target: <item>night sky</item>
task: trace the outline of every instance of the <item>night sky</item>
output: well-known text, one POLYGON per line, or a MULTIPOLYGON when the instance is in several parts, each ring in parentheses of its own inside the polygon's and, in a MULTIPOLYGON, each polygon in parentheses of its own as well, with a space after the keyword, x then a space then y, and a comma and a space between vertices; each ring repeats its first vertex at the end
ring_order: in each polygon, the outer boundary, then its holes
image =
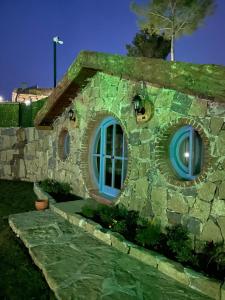
MULTIPOLYGON (((11 99, 11 93, 14 88, 21 87, 21 82, 26 82, 28 86, 37 85, 41 87, 53 87, 53 53, 52 38, 57 35, 64 41, 64 45, 57 48, 58 68, 58 79, 61 78, 81 50, 90 50, 125 55, 126 53, 125 45, 131 42, 138 29, 136 15, 129 10, 130 0, 0 0, 0 12, 1 16, 0 31, 0 94, 6 99, 11 99)), ((176 43, 176 60, 180 61, 204 64, 218 64, 225 65, 225 0, 217 0, 217 8, 214 15, 206 19, 205 24, 197 31, 193 35, 180 38, 176 43)), ((137 2, 147 2, 141 0, 137 2)))

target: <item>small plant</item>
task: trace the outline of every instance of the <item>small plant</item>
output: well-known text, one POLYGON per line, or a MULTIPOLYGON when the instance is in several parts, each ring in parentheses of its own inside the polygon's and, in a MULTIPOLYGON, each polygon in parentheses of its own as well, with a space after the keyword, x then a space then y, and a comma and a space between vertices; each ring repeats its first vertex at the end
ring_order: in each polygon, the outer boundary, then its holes
POLYGON ((144 220, 144 224, 138 228, 136 238, 135 238, 138 244, 139 244, 142 246, 149 248, 156 248, 160 240, 161 234, 161 227, 159 223, 158 222, 154 222, 154 220, 148 222, 144 220))
POLYGON ((199 254, 199 263, 200 269, 204 270, 206 273, 211 275, 220 279, 224 279, 225 269, 225 256, 224 247, 223 243, 215 243, 212 241, 208 242, 206 242, 204 247, 202 251, 203 252, 199 254))
POLYGON ((113 223, 110 229, 115 232, 117 232, 125 236, 127 228, 125 220, 123 222, 122 220, 120 221, 113 220, 113 223))
POLYGON ((97 210, 90 206, 90 205, 87 204, 82 207, 82 211, 81 212, 83 216, 89 218, 94 219, 96 214, 97 210))
POLYGON ((60 182, 50 179, 45 179, 39 183, 40 187, 46 192, 50 194, 56 201, 57 202, 73 201, 82 199, 81 197, 77 195, 71 194, 72 189, 70 185, 68 183, 60 182))
POLYGON ((40 187, 45 191, 49 193, 60 194, 64 194, 66 195, 70 193, 72 189, 68 183, 59 182, 55 180, 51 179, 46 179, 40 182, 40 187))
POLYGON ((191 239, 189 238, 187 230, 181 225, 177 225, 172 227, 171 228, 167 227, 167 244, 169 252, 176 257, 177 261, 183 263, 187 263, 191 261, 192 255, 193 254, 192 247, 191 239))
POLYGON ((86 204, 82 209, 82 215, 92 219, 100 223, 103 227, 108 228, 123 235, 128 240, 134 242, 146 248, 154 250, 166 256, 179 262, 192 267, 196 270, 205 272, 207 274, 219 279, 224 279, 225 269, 225 254, 223 246, 221 243, 206 242, 206 243, 202 253, 195 253, 192 249, 192 243, 187 231, 182 225, 167 227, 165 232, 161 231, 160 221, 154 219, 150 221, 147 219, 140 217, 138 212, 134 211, 128 211, 123 205, 119 205, 112 207, 100 204, 96 208, 86 204))
POLYGON ((100 204, 97 208, 97 214, 102 222, 103 226, 106 226, 108 229, 111 225, 112 226, 114 218, 113 209, 114 208, 105 205, 100 204))

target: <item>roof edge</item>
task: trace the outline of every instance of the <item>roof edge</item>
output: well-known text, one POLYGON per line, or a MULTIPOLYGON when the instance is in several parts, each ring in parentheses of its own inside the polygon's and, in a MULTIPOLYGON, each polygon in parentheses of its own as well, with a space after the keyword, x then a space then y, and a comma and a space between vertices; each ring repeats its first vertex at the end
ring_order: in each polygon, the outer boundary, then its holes
POLYGON ((144 81, 163 88, 173 89, 185 93, 207 99, 220 102, 225 102, 225 67, 217 65, 202 65, 180 62, 171 62, 158 59, 153 59, 141 57, 132 57, 108 54, 99 52, 87 51, 81 51, 64 76, 50 96, 46 104, 38 113, 35 119, 35 126, 39 127, 44 126, 50 126, 56 117, 61 114, 64 108, 69 105, 81 88, 86 85, 87 78, 91 77, 98 71, 136 81, 144 81))

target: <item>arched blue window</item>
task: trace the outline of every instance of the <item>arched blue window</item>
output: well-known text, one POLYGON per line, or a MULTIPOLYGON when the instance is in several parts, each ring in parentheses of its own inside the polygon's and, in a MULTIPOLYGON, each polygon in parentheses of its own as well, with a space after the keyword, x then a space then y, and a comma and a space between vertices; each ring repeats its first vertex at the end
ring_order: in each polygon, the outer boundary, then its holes
POLYGON ((92 150, 92 161, 95 181, 98 187, 100 193, 102 193, 110 197, 116 197, 119 193, 125 179, 127 171, 127 164, 128 160, 127 155, 127 145, 123 130, 117 121, 111 117, 107 117, 101 124, 97 130, 94 139, 92 150))
POLYGON ((193 180, 200 174, 202 166, 203 158, 203 145, 202 140, 200 136, 196 130, 192 126, 188 125, 182 127, 176 132, 172 138, 169 148, 170 155, 170 159, 173 167, 175 171, 180 178, 184 180, 193 180))

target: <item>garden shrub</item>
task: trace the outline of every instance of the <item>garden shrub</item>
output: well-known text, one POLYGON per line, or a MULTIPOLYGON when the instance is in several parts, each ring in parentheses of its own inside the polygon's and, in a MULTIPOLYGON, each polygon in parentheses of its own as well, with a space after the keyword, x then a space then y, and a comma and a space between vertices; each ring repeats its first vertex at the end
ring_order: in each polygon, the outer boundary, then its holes
POLYGON ((67 183, 59 182, 55 180, 51 179, 46 179, 40 182, 40 187, 45 191, 49 193, 62 194, 69 194, 71 191, 72 190, 69 184, 67 183))
POLYGON ((211 276, 216 277, 223 280, 224 279, 225 269, 225 256, 224 247, 223 243, 215 243, 212 241, 208 242, 206 242, 203 249, 202 248, 202 252, 198 254, 198 265, 200 270, 202 270, 211 276))
POLYGON ((121 234, 128 240, 134 242, 146 248, 154 250, 164 255, 181 263, 186 266, 191 267, 197 271, 202 271, 209 275, 219 279, 224 279, 225 269, 225 255, 223 243, 206 242, 205 246, 202 253, 195 253, 192 247, 192 242, 189 236, 186 228, 181 225, 177 225, 166 228, 165 232, 161 231, 160 222, 154 219, 150 221, 147 219, 140 217, 138 212, 134 211, 128 211, 124 206, 120 205, 112 207, 100 204, 96 207, 92 207, 89 205, 85 205, 82 209, 82 215, 92 219, 100 224, 104 227, 121 234))
POLYGON ((40 187, 46 192, 50 194, 56 201, 56 202, 73 201, 77 200, 81 200, 82 198, 76 195, 70 193, 72 190, 71 186, 68 183, 60 182, 57 181, 52 179, 46 179, 40 182, 39 183, 40 187))
POLYGON ((83 216, 88 218, 95 219, 95 217, 97 213, 97 209, 95 209, 89 205, 87 204, 83 206, 82 209, 82 214, 83 216))
POLYGON ((155 223, 153 219, 152 221, 147 222, 143 225, 137 229, 137 232, 135 240, 136 240, 138 244, 144 247, 149 248, 156 248, 159 243, 161 235, 161 228, 160 223, 156 222, 155 223))
POLYGON ((182 263, 186 263, 190 262, 193 253, 192 248, 192 243, 190 238, 189 238, 187 230, 181 225, 176 225, 172 227, 167 227, 167 244, 170 255, 171 254, 175 257, 176 257, 177 261, 182 263))

